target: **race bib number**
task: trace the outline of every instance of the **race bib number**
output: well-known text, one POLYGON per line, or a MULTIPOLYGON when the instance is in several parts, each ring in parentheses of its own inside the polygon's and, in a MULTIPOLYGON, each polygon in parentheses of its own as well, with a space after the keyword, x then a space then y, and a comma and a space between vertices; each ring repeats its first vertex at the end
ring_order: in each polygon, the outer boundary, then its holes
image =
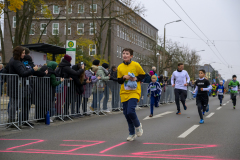
POLYGON ((218 92, 222 93, 222 89, 218 89, 218 92))
POLYGON ((157 91, 156 86, 151 86, 151 91, 156 91, 156 89, 157 91))
POLYGON ((127 85, 128 81, 125 81, 124 84, 124 89, 127 90, 136 90, 136 88, 131 88, 128 86, 127 85))
POLYGON ((238 86, 236 86, 231 89, 234 91, 238 91, 238 86))

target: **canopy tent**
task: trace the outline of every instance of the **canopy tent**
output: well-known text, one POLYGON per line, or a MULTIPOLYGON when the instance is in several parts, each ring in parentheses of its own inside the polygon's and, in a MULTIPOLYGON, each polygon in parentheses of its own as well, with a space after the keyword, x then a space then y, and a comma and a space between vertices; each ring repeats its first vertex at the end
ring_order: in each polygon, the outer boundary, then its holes
POLYGON ((39 52, 45 53, 49 53, 53 54, 53 61, 55 61, 55 56, 58 54, 66 54, 66 48, 61 47, 45 43, 35 43, 37 44, 33 44, 21 45, 24 47, 28 48, 29 50, 33 50, 39 52))

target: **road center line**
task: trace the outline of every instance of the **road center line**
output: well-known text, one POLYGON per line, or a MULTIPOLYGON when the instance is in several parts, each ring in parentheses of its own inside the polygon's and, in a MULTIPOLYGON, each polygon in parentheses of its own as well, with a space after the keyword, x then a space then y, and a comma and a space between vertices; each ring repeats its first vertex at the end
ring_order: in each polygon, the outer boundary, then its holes
POLYGON ((223 107, 219 107, 215 110, 219 110, 223 107))
POLYGON ((163 115, 167 115, 168 114, 173 113, 173 111, 168 111, 154 116, 152 117, 146 116, 148 117, 146 117, 142 120, 154 119, 155 118, 159 118, 163 116, 163 115))
POLYGON ((215 114, 213 111, 212 113, 211 113, 207 116, 205 117, 208 118, 209 118, 215 114))
POLYGON ((194 125, 182 134, 179 136, 177 137, 180 138, 185 138, 186 137, 198 127, 200 126, 198 125, 194 125))

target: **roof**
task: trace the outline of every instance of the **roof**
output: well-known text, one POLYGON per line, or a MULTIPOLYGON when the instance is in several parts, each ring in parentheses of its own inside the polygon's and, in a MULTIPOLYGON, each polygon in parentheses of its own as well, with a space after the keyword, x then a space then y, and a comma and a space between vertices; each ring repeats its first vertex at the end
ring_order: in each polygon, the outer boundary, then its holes
POLYGON ((28 48, 28 49, 40 52, 46 53, 50 53, 55 55, 56 54, 66 54, 66 48, 61 47, 45 43, 35 43, 37 44, 33 44, 21 45, 22 46, 28 48))

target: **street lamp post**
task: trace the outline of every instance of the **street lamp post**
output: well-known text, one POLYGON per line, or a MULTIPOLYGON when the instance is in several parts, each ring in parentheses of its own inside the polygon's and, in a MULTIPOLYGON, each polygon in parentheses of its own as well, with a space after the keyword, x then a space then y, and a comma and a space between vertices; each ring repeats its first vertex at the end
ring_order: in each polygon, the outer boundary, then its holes
POLYGON ((163 58, 163 69, 165 66, 165 48, 166 34, 166 25, 172 23, 176 22, 180 22, 182 20, 176 20, 178 21, 173 21, 165 24, 164 27, 164 45, 163 58))
MULTIPOLYGON (((66 0, 66 41, 65 43, 67 46, 66 42, 67 43, 68 37, 68 18, 69 20, 68 14, 69 4, 69 0, 66 0)), ((67 47, 66 45, 65 49, 67 47)))
POLYGON ((158 53, 156 54, 157 58, 157 69, 158 75, 160 75, 159 68, 159 58, 160 54, 158 53))

